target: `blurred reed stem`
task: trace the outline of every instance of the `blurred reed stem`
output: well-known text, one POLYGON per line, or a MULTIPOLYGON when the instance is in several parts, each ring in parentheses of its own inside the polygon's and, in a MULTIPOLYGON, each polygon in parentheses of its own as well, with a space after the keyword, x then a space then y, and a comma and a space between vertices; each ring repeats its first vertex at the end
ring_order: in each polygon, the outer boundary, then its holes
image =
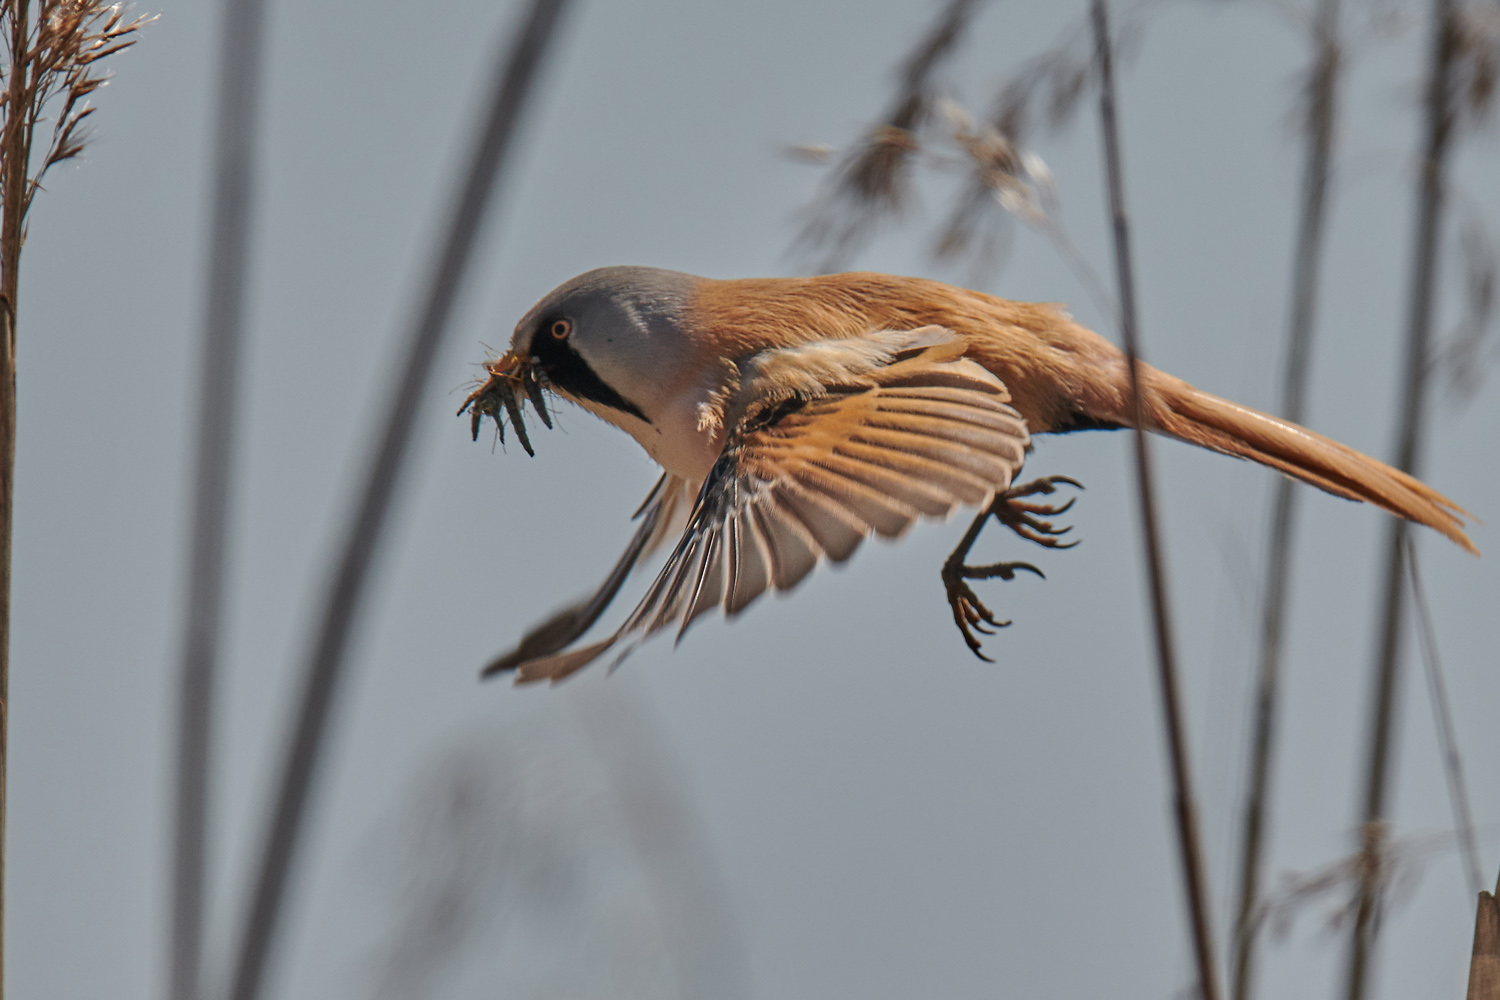
MULTIPOLYGON (((1260 644, 1260 665, 1253 711, 1250 784, 1247 788, 1242 823, 1239 896, 1233 942, 1232 998, 1247 1000, 1253 995, 1258 905, 1279 697, 1280 673, 1284 647, 1284 622, 1288 607, 1292 540, 1299 494, 1292 478, 1278 476, 1271 525, 1260 644)), ((1292 281, 1291 309, 1281 392, 1282 416, 1295 423, 1305 423, 1305 404, 1327 214, 1327 197, 1341 61, 1339 30, 1340 0, 1319 0, 1312 31, 1314 57, 1305 92, 1307 146, 1292 281)))
POLYGON ((281 915, 288 878, 355 619, 394 496, 429 377, 498 176, 565 0, 533 0, 520 31, 508 45, 508 56, 500 60, 494 90, 478 126, 472 160, 452 204, 425 292, 408 334, 406 354, 396 372, 396 385, 385 398, 386 424, 366 475, 362 495, 330 578, 316 637, 308 650, 300 708, 288 742, 273 815, 266 834, 248 914, 229 986, 231 1000, 254 1000, 261 995, 266 963, 281 915))
MULTIPOLYGON (((1424 101, 1424 143, 1418 172, 1417 213, 1413 250, 1411 296, 1405 357, 1403 398, 1394 464, 1402 470, 1416 475, 1420 466, 1428 365, 1448 160, 1454 134, 1455 114, 1452 94, 1459 28, 1454 0, 1434 0, 1431 17, 1431 45, 1424 101)), ((1380 894, 1378 854, 1384 849, 1383 834, 1389 788, 1391 748, 1393 743, 1405 593, 1403 582, 1409 523, 1393 516, 1388 521, 1381 617, 1377 620, 1377 651, 1365 773, 1361 847, 1366 856, 1359 888, 1356 917, 1352 931, 1346 994, 1349 1000, 1362 1000, 1366 996, 1376 941, 1376 919, 1380 894)))
POLYGON ((1415 541, 1408 535, 1406 559, 1423 660, 1435 726, 1442 755, 1450 803, 1454 816, 1455 830, 1471 893, 1477 895, 1482 889, 1478 846, 1446 684, 1439 655, 1435 628, 1419 570, 1415 541))
POLYGON ((170 924, 169 991, 170 1000, 196 1000, 201 996, 203 922, 216 663, 220 647, 231 466, 241 373, 239 363, 248 250, 264 28, 262 0, 224 0, 214 144, 214 186, 198 388, 192 526, 180 652, 175 833, 170 924))
POLYGON ((1091 0, 1100 91, 1100 111, 1119 294, 1119 318, 1129 370, 1135 429, 1133 433, 1143 541, 1146 554, 1160 687, 1171 762, 1176 823, 1193 946, 1202 1000, 1217 1000, 1221 995, 1214 956, 1207 883, 1189 763, 1185 721, 1180 696, 1165 566, 1158 527, 1145 414, 1139 379, 1140 350, 1128 218, 1124 196, 1122 158, 1117 120, 1110 33, 1106 0, 1091 0))

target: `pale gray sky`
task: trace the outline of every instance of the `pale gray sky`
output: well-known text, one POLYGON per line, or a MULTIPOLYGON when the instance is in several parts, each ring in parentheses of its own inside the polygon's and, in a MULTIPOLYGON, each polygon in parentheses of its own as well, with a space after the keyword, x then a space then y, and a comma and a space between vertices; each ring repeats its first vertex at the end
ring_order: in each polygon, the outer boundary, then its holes
MULTIPOLYGON (((976 662, 952 628, 937 573, 960 525, 927 525, 727 625, 702 623, 677 650, 652 642, 612 677, 584 676, 658 719, 736 918, 757 997, 1170 997, 1190 982, 1124 435, 1041 439, 1026 474, 1070 474, 1089 486, 1070 516, 1084 545, 1047 554, 993 534, 984 551, 1039 562, 1049 580, 986 585, 982 594, 1016 625, 987 643, 997 665, 976 662)), ((423 800, 413 789, 461 747, 535 745, 538 757, 565 759, 580 692, 477 683, 476 668, 539 616, 594 583, 616 555, 655 472, 632 441, 577 410, 534 436, 538 457, 472 444, 454 412, 477 363, 533 301, 566 277, 600 264, 647 263, 719 277, 792 273, 786 248, 821 172, 778 155, 784 142, 845 142, 886 104, 893 66, 936 8, 932 1, 579 2, 559 40, 427 402, 415 466, 358 641, 274 979, 275 997, 365 996, 398 907, 373 845, 423 800)), ((34 210, 22 278, 7 968, 14 998, 156 997, 164 983, 173 697, 194 350, 205 232, 206 141, 218 3, 165 0, 138 48, 116 59, 85 160, 54 174, 34 210)), ((215 815, 214 957, 227 951, 322 574, 379 420, 389 369, 497 42, 516 5, 457 0, 421 4, 274 3, 256 232, 215 815)), ((1155 10, 1121 85, 1147 356, 1160 367, 1246 404, 1274 407, 1300 150, 1287 124, 1304 45, 1268 5, 1177 3, 1155 10)), ((1404 166, 1417 140, 1411 105, 1425 34, 1368 42, 1351 77, 1310 411, 1312 427, 1383 457, 1392 445, 1412 198, 1404 166)), ((1382 516, 1308 490, 1296 578, 1271 869, 1314 869, 1349 850, 1356 809, 1382 516)), ((1266 470, 1165 442, 1158 449, 1182 659, 1220 935, 1226 934, 1262 536, 1273 478, 1266 470)), ((1489 876, 1499 859, 1500 562, 1471 559, 1429 532, 1421 547, 1489 876)), ((1473 909, 1456 856, 1443 851, 1388 925, 1379 996, 1461 995, 1473 909)), ((1435 405, 1427 479, 1493 525, 1500 517, 1500 391, 1490 382, 1471 403, 1435 405)), ((952 78, 972 104, 1083 10, 1083 4, 995 2, 981 14, 952 78)), ((1408 670, 1395 798, 1399 834, 1439 833, 1451 825, 1425 690, 1408 670)), ((1066 134, 1037 146, 1058 177, 1065 223, 1097 268, 1107 268, 1093 108, 1066 134)), ((1264 996, 1326 997, 1342 978, 1343 938, 1325 933, 1321 903, 1265 954, 1264 996)), ((454 956, 431 996, 557 995, 496 958, 519 931, 500 923, 454 956)), ((1044 240, 1023 233, 991 292, 1063 303, 1096 328, 1101 317, 1044 240)), ((1472 211, 1500 229, 1500 154, 1493 131, 1465 145, 1457 166, 1472 211)), ((946 276, 926 260, 927 228, 896 230, 855 261, 862 268, 946 276)), ((553 941, 598 959, 599 940, 563 919, 553 941)), ((947 208, 936 185, 913 213, 917 223, 947 208)), ((1445 288, 1443 331, 1456 319, 1457 273, 1445 288)))

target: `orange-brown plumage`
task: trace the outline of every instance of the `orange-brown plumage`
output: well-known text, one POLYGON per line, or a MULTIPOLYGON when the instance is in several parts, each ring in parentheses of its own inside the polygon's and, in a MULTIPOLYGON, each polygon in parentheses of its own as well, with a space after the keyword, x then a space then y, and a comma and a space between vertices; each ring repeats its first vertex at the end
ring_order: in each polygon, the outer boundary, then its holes
MULTIPOLYGON (((1066 510, 1021 500, 1074 482, 1059 476, 1016 486, 1033 434, 1131 426, 1137 421, 1123 352, 1052 305, 1014 302, 928 280, 867 273, 780 279, 711 280, 653 268, 615 267, 581 274, 544 297, 518 324, 508 353, 490 365, 491 378, 469 397, 475 434, 482 414, 512 421, 525 446, 520 404, 528 400, 545 420, 542 385, 628 432, 664 469, 629 546, 596 592, 531 630, 515 650, 494 660, 487 672, 515 670, 518 681, 562 678, 618 645, 625 649, 674 623, 681 631, 715 607, 734 617, 765 592, 791 590, 822 560, 842 562, 871 534, 894 539, 921 518, 945 517, 962 505, 984 508, 942 571, 947 598, 970 650, 982 656, 973 629, 1000 625, 965 581, 1008 576, 1028 564, 964 565, 963 558, 991 515, 1033 542, 1056 547, 1058 530, 1038 518, 1066 510), (638 606, 612 635, 585 648, 567 648, 594 624, 641 558, 672 537, 678 540, 638 606)), ((1473 553, 1461 507, 1405 473, 1304 428, 1201 391, 1144 364, 1141 368, 1144 428, 1196 445, 1262 463, 1341 497, 1360 500, 1435 529, 1473 553)))
MULTIPOLYGON (((806 278, 701 280, 691 302, 692 327, 712 337, 703 347, 728 357, 831 338, 852 337, 876 331, 939 326, 955 332, 966 345, 965 354, 1000 378, 1033 434, 1105 426, 1134 426, 1123 352, 1052 305, 1014 302, 929 280, 872 273, 853 273, 806 278)), ((1216 397, 1148 366, 1143 366, 1150 429, 1195 445, 1260 462, 1337 495, 1366 502, 1435 529, 1473 553, 1478 551, 1463 530, 1465 510, 1413 477, 1302 427, 1216 397)))

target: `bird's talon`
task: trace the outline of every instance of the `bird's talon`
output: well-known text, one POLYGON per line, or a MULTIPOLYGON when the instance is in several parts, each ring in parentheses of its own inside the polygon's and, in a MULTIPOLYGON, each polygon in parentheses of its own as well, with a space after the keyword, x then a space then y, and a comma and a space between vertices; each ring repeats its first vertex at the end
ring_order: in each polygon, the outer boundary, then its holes
POLYGON ((1071 532, 1072 526, 1058 526, 1042 518, 1056 517, 1068 511, 1076 501, 1074 497, 1061 504, 1026 503, 1019 498, 1054 493, 1061 484, 1082 489, 1082 484, 1066 476, 1049 476, 1029 482, 997 494, 990 506, 977 517, 963 541, 944 563, 941 574, 954 619, 969 649, 985 662, 994 662, 983 654, 976 634, 989 635, 1011 624, 1010 620, 999 621, 980 600, 966 581, 998 578, 1009 582, 1022 569, 1045 580, 1045 574, 1036 566, 1022 561, 971 566, 964 561, 988 518, 992 516, 1022 537, 1046 548, 1061 549, 1074 547, 1078 541, 1062 541, 1059 537, 1071 532))
POLYGON ((964 579, 990 579, 998 577, 1003 580, 1013 580, 1016 570, 1025 570, 1033 573, 1045 579, 1044 574, 1038 568, 1031 564, 1023 562, 1004 562, 977 566, 960 565, 959 570, 964 579))

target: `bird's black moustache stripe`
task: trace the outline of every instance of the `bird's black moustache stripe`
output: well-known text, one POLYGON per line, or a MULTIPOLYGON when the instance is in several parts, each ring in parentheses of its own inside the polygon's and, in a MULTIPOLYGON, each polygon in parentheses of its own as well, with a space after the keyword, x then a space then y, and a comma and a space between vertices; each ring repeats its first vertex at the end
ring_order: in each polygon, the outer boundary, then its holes
POLYGON ((569 343, 549 336, 547 332, 548 324, 544 324, 533 339, 530 351, 532 362, 553 386, 572 396, 629 414, 647 423, 651 422, 639 408, 603 381, 569 343))

